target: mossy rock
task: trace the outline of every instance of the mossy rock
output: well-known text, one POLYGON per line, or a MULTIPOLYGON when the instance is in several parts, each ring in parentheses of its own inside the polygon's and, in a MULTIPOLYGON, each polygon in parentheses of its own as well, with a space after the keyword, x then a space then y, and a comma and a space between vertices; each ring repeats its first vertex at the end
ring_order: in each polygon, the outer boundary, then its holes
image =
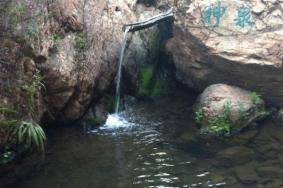
POLYGON ((264 102, 258 94, 237 87, 224 84, 214 84, 205 89, 203 93, 199 97, 195 106, 195 118, 196 122, 200 125, 202 133, 209 134, 223 135, 222 134, 230 135, 233 133, 239 132, 253 122, 264 117, 268 114, 265 110, 264 106, 264 102))
POLYGON ((157 76, 153 74, 157 71, 155 71, 153 66, 151 65, 146 66, 142 67, 139 73, 138 86, 138 91, 137 93, 139 97, 148 98, 155 98, 163 95, 167 93, 168 83, 167 85, 168 80, 164 79, 157 78, 157 76))

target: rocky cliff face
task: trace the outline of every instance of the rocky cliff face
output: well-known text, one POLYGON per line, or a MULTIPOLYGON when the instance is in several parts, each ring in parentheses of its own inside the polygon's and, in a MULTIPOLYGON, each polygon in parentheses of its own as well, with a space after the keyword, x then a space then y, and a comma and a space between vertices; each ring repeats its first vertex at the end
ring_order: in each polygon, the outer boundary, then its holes
MULTIPOLYGON (((1 67, 0 71, 1 81, 0 103, 2 107, 9 108, 20 112, 25 116, 28 105, 26 101, 27 94, 22 86, 28 86, 32 84, 34 75, 38 69, 45 87, 37 90, 35 94, 37 121, 43 120, 70 121, 79 119, 85 112, 92 101, 97 99, 109 86, 115 77, 123 35, 122 30, 123 24, 130 23, 157 13, 156 9, 142 10, 143 14, 135 14, 133 10, 132 1, 119 0, 115 1, 94 0, 88 1, 81 0, 63 1, 19 1, 1 1, 1 32, 1 67)), ((144 34, 134 34, 128 39, 133 41, 130 45, 125 62, 131 62, 133 68, 136 61, 145 62, 153 55, 147 55, 151 53, 150 46, 143 49, 139 46, 146 46, 151 39, 144 34)), ((158 28, 151 31, 158 32, 158 28)))
MULTIPOLYGON (((9 0, 1 2, 1 55, 1 100, 2 107, 8 107, 21 112, 25 117, 27 106, 27 93, 23 86, 27 87, 33 83, 35 73, 39 70, 45 86, 34 93, 37 119, 67 121, 79 119, 85 112, 92 101, 98 98, 109 86, 115 77, 123 34, 121 29, 123 24, 145 19, 171 7, 175 7, 175 19, 174 37, 167 44, 167 49, 172 55, 174 64, 176 68, 176 77, 187 86, 201 91, 207 86, 214 83, 228 83, 260 92, 266 98, 273 103, 282 104, 283 87, 282 60, 283 56, 282 47, 283 36, 282 29, 282 1, 213 1, 209 2, 202 0, 188 1, 184 0, 168 1, 137 1, 139 6, 132 6, 136 1, 126 0, 110 1, 96 0, 86 1, 82 0, 62 1, 29 1, 9 0)), ((136 81, 138 73, 138 64, 157 61, 158 56, 155 43, 162 34, 157 26, 146 31, 130 34, 125 60, 126 70, 130 76, 132 83, 136 81)))
POLYGON ((176 75, 179 80, 189 87, 201 91, 207 86, 214 83, 226 83, 235 85, 262 93, 264 98, 276 105, 283 105, 283 92, 282 88, 283 74, 282 75, 283 47, 282 12, 283 2, 278 0, 268 1, 253 0, 245 1, 220 1, 194 0, 189 3, 189 1, 178 1, 176 11, 176 18, 174 32, 174 36, 167 45, 168 51, 172 54, 176 68, 176 75))

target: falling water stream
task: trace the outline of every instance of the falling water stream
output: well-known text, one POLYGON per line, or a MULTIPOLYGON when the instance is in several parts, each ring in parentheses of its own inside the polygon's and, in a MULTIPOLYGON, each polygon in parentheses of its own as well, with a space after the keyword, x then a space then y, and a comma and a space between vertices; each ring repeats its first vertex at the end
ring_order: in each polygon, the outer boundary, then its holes
POLYGON ((115 95, 116 100, 115 113, 117 114, 119 112, 120 102, 120 92, 121 82, 122 72, 122 68, 124 56, 125 51, 127 42, 127 35, 129 30, 126 26, 124 33, 124 37, 123 38, 121 50, 120 54, 117 77, 116 90, 116 95, 115 93, 116 97, 115 95))

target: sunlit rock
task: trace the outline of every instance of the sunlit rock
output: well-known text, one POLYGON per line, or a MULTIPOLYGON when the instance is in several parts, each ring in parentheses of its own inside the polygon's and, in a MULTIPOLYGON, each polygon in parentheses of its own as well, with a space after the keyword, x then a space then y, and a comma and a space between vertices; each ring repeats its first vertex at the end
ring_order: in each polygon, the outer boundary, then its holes
POLYGON ((283 34, 282 25, 283 21, 280 8, 283 4, 283 2, 275 1, 275 4, 270 1, 250 0, 246 1, 230 0, 225 0, 221 1, 215 0, 194 0, 192 1, 179 1, 176 10, 174 33, 174 37, 167 43, 167 50, 173 55, 173 62, 176 67, 176 75, 177 79, 189 87, 201 91, 209 85, 217 83, 225 83, 235 85, 247 89, 260 91, 264 98, 276 105, 283 105, 283 71, 282 66, 283 50, 282 46, 283 42, 283 34))
POLYGON ((205 89, 203 93, 199 97, 196 104, 195 113, 195 119, 198 124, 200 124, 202 133, 219 134, 230 134, 239 131, 243 128, 247 126, 251 123, 265 116, 266 114, 264 107, 264 102, 257 93, 248 91, 237 87, 224 84, 214 84, 205 89))

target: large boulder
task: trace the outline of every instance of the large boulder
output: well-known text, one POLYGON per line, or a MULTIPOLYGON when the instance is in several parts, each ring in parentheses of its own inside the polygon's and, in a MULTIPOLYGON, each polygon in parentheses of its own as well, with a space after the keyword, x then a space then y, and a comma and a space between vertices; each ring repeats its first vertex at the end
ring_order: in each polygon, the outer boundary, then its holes
POLYGON ((205 89, 203 93, 199 97, 195 106, 195 118, 197 122, 201 125, 201 133, 222 134, 230 134, 239 131, 254 121, 258 120, 266 115, 264 108, 264 103, 258 94, 237 87, 224 84, 214 84, 205 89))
MULTIPOLYGON (((0 92, 0 102, 4 108, 11 108, 25 115, 26 104, 25 100, 26 96, 22 86, 31 84, 33 75, 39 69, 46 89, 36 91, 36 111, 34 119, 39 122, 40 120, 71 121, 81 118, 92 102, 96 103, 113 82, 117 69, 123 35, 122 26, 157 14, 159 11, 153 8, 143 9, 135 13, 132 9, 132 0, 107 1, 101 0, 93 0, 89 1, 77 0, 50 1, 43 3, 26 0, 1 1, 1 7, 0 30, 1 51, 0 88, 4 92, 0 92)), ((157 55, 152 55, 151 41, 156 39, 149 33, 158 33, 158 27, 140 34, 136 33, 129 36, 129 47, 126 51, 125 62, 131 62, 130 67, 135 67, 138 61, 148 62, 157 55)), ((136 69, 130 69, 131 76, 135 76, 136 69)))
POLYGON ((263 97, 267 102, 271 102, 276 105, 283 105, 283 71, 282 67, 283 51, 283 24, 282 12, 283 2, 276 0, 271 1, 249 0, 226 0, 222 1, 214 0, 198 0, 186 1, 180 0, 176 1, 176 18, 174 32, 174 37, 167 44, 167 50, 172 54, 174 63, 176 68, 176 78, 189 87, 201 91, 208 86, 215 83, 225 83, 238 86, 244 88, 261 92, 263 97))

